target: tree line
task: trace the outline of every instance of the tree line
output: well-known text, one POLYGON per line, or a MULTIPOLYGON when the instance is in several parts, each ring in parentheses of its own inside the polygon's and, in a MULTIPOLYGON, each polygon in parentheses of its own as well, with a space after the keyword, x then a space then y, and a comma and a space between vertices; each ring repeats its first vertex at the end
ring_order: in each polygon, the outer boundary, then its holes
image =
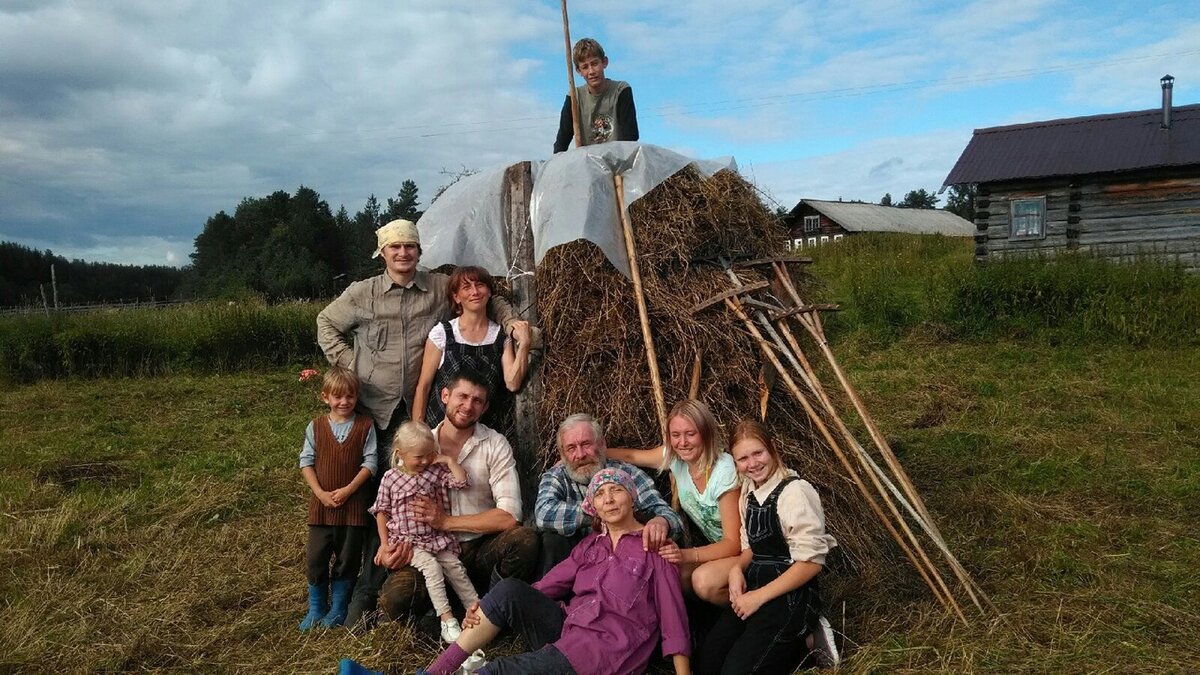
POLYGON ((399 217, 417 222, 422 214, 418 189, 414 181, 404 180, 398 193, 381 204, 373 194, 352 217, 343 205, 335 213, 315 190, 301 185, 293 195, 280 190, 264 197, 245 197, 230 215, 223 210, 208 218, 196 240, 190 266, 185 269, 182 294, 187 297, 237 297, 256 295, 271 299, 326 297, 339 292, 348 282, 376 274, 383 265, 372 257, 376 245, 375 230, 382 224, 399 217))
POLYGON ((77 304, 97 302, 115 302, 123 300, 163 300, 175 297, 182 283, 183 271, 175 267, 126 265, 69 260, 50 251, 39 251, 11 242, 0 242, 0 306, 20 306, 41 305, 43 289, 47 304, 53 304, 55 289, 52 283, 56 281, 59 304, 77 304))
MULTIPOLYGON (((272 300, 331 296, 352 281, 376 274, 383 265, 371 257, 375 248, 375 230, 382 224, 399 217, 417 221, 423 212, 416 182, 405 179, 396 195, 382 203, 373 195, 368 197, 362 209, 351 215, 343 205, 335 213, 316 191, 302 185, 293 193, 278 191, 263 197, 244 197, 231 214, 223 210, 208 218, 195 241, 190 264, 183 268, 69 261, 48 251, 37 251, 11 242, 0 242, 0 306, 35 305, 41 304, 41 284, 52 304, 51 265, 55 272, 60 305, 141 299, 147 300, 263 297, 272 300)), ((471 171, 449 174, 456 180, 471 171)))
MULTIPOLYGON (((974 222, 975 213, 974 202, 977 190, 975 185, 954 185, 949 188, 946 201, 945 210, 952 212, 968 221, 974 222)), ((936 209, 940 198, 937 194, 921 188, 907 192, 900 202, 894 203, 891 193, 885 193, 878 204, 884 206, 892 206, 900 208, 927 209, 936 209)))
MULTIPOLYGON (((190 265, 182 269, 165 266, 141 266, 69 261, 48 251, 40 252, 12 243, 0 242, 0 306, 40 304, 39 284, 45 284, 49 296, 50 264, 56 267, 60 303, 109 302, 131 299, 181 299, 263 297, 270 300, 327 297, 339 292, 352 281, 378 273, 383 264, 372 257, 377 227, 398 217, 418 221, 423 213, 416 183, 405 179, 396 195, 382 203, 372 194, 353 216, 342 205, 335 213, 314 189, 301 185, 293 194, 281 190, 263 197, 244 197, 231 214, 223 210, 208 218, 196 239, 190 265)), ((944 208, 973 222, 975 186, 951 186, 944 208)), ((896 204, 890 193, 884 195, 879 204, 904 208, 936 209, 940 196, 922 189, 911 190, 896 204)), ((464 168, 457 172, 443 171, 452 184, 475 171, 464 168)), ((438 190, 435 200, 448 185, 438 190)))

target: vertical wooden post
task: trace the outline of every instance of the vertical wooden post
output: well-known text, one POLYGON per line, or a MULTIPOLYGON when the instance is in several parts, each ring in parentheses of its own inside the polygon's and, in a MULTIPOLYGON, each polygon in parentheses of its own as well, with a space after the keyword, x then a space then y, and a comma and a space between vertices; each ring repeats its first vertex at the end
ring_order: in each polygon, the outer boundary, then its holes
POLYGON ((52 280, 53 300, 53 304, 56 311, 59 309, 59 303, 56 277, 56 273, 54 264, 51 264, 50 268, 52 280))
POLYGON ((39 284, 39 289, 41 296, 45 317, 49 317, 49 312, 46 293, 45 291, 44 284, 39 284))
POLYGON ((581 125, 576 90, 572 49, 570 37, 567 4, 567 0, 561 0, 562 19, 569 88, 568 92, 572 116, 575 147, 581 147, 581 125))
MULTIPOLYGON (((540 324, 537 306, 537 292, 534 272, 534 252, 530 205, 533 184, 530 162, 526 161, 509 166, 505 173, 502 194, 502 210, 505 218, 509 244, 510 287, 515 312, 535 326, 540 324)), ((520 469, 523 502, 532 506, 541 469, 540 458, 543 448, 537 410, 544 391, 539 363, 541 351, 531 353, 531 361, 523 388, 515 395, 513 450, 520 469)))
POLYGON ((628 216, 623 190, 623 177, 619 174, 614 174, 614 183, 619 214, 622 226, 639 315, 651 377, 653 393, 660 424, 660 431, 664 445, 668 442, 667 429, 667 414, 662 386, 653 339, 649 324, 648 315, 641 279, 632 226, 628 216))

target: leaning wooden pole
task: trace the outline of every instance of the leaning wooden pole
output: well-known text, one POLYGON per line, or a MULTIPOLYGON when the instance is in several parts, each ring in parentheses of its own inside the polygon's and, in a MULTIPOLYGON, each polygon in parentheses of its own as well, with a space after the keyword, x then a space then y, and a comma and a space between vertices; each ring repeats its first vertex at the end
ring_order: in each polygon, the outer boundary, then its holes
MULTIPOLYGON (((946 559, 955 575, 978 610, 983 611, 981 601, 994 609, 993 605, 983 590, 974 580, 949 549, 931 517, 924 508, 915 506, 911 495, 916 496, 916 502, 921 503, 915 488, 910 481, 903 493, 888 481, 888 487, 902 499, 916 522, 923 528, 946 559)), ((811 387, 828 410, 833 411, 833 405, 812 367, 807 360, 784 320, 779 319, 779 328, 787 340, 790 347, 800 359, 805 370, 815 386, 811 387)), ((804 305, 782 263, 775 262, 773 266, 777 277, 786 288, 792 300, 799 306, 804 305)), ((863 470, 878 472, 883 479, 887 479, 852 436, 842 420, 833 412, 834 418, 842 434, 857 446, 864 460, 872 465, 863 470)), ((818 334, 823 338, 823 330, 818 322, 819 314, 812 312, 794 318, 817 339, 818 334)), ((907 475, 901 470, 901 475, 907 480, 907 475)), ((845 379, 839 379, 839 383, 846 384, 845 379)), ((826 342, 824 350, 829 350, 826 342)), ((832 359, 830 351, 827 356, 832 359)))
MULTIPOLYGON (((799 321, 813 338, 865 426, 870 436, 882 455, 887 465, 897 477, 906 494, 918 511, 929 523, 934 532, 940 535, 923 501, 884 437, 834 356, 820 324, 815 321, 811 322, 799 321)), ((789 275, 776 267, 776 273, 792 298, 797 304, 803 304, 789 275)))
MULTIPOLYGON (((896 507, 892 499, 866 461, 861 455, 865 453, 857 442, 845 430, 846 440, 851 443, 850 450, 857 450, 856 457, 873 486, 883 500, 921 561, 926 565, 931 577, 949 600, 955 612, 965 623, 966 619, 942 576, 896 507)), ((755 314, 771 338, 774 348, 787 357, 788 364, 803 378, 810 389, 815 390, 805 371, 764 314, 756 310, 755 314)), ((841 450, 834 442, 832 436, 807 400, 802 398, 801 402, 805 410, 817 425, 828 442, 841 454, 841 450)), ((741 286, 742 282, 732 270, 727 267, 726 272, 734 286, 741 286)), ((826 414, 830 415, 841 429, 845 429, 834 410, 826 409, 826 414)), ((753 332, 759 340, 766 340, 755 328, 753 332)), ((791 381, 787 372, 781 369, 779 373, 791 381)), ((734 299, 734 303, 740 311, 740 302, 734 299)), ((772 359, 777 362, 777 357, 772 353, 772 359)))
POLYGON ((743 322, 765 355, 776 368, 783 382, 817 427, 819 432, 833 451, 850 478, 868 504, 921 577, 936 599, 945 607, 954 611, 964 623, 968 623, 953 596, 943 592, 944 582, 936 583, 930 575, 938 576, 936 568, 926 568, 893 525, 858 474, 833 436, 791 377, 776 354, 775 349, 764 337, 744 311, 736 299, 726 298, 725 303, 743 322))
POLYGON ((634 290, 651 378, 656 407, 660 425, 660 431, 663 442, 667 443, 667 413, 656 352, 649 323, 648 314, 641 278, 632 226, 627 212, 623 189, 623 177, 619 174, 614 174, 614 182, 618 211, 621 222, 634 290))
POLYGON ((575 147, 581 147, 581 128, 576 90, 572 49, 569 27, 567 0, 561 0, 561 9, 569 88, 568 92, 572 117, 575 147))

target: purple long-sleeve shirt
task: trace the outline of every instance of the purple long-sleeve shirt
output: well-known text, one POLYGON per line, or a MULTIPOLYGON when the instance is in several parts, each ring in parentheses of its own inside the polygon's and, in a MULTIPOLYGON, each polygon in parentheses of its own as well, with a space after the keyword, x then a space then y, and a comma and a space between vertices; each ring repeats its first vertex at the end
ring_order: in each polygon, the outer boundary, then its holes
POLYGON ((656 640, 661 636, 663 656, 677 654, 690 655, 690 633, 678 569, 656 553, 644 551, 640 532, 623 534, 614 551, 609 535, 600 533, 589 535, 574 548, 568 558, 556 566, 533 587, 553 599, 564 601, 566 617, 560 639, 553 644, 565 656, 579 675, 609 675, 643 673, 648 665, 656 640))

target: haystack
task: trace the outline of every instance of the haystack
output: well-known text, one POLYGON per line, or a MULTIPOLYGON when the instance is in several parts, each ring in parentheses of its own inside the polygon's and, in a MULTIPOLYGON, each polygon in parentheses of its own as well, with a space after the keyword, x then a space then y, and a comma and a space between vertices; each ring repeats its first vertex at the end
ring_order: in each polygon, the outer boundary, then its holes
MULTIPOLYGON (((686 168, 632 204, 630 210, 648 313, 668 408, 687 397, 695 359, 702 361, 698 398, 708 404, 721 425, 723 440, 739 420, 757 418, 764 371, 762 352, 741 323, 724 309, 692 314, 693 306, 730 288, 730 282, 722 268, 701 262, 721 256, 760 258, 783 253, 784 231, 751 186, 733 171, 721 171, 708 178, 686 168)), ((649 447, 661 442, 638 311, 630 280, 618 272, 593 243, 578 241, 552 249, 537 268, 538 306, 547 346, 543 367, 544 396, 539 408, 544 464, 558 460, 553 444, 557 423, 573 412, 589 412, 605 424, 609 446, 649 447)), ((831 558, 842 588, 864 587, 887 572, 903 567, 875 515, 849 484, 828 447, 813 433, 807 415, 788 396, 775 394, 770 401, 767 423, 781 443, 785 462, 817 487, 824 504, 829 529, 840 543, 839 553, 831 558)), ((751 272, 740 274, 748 282, 765 279, 751 272)))

